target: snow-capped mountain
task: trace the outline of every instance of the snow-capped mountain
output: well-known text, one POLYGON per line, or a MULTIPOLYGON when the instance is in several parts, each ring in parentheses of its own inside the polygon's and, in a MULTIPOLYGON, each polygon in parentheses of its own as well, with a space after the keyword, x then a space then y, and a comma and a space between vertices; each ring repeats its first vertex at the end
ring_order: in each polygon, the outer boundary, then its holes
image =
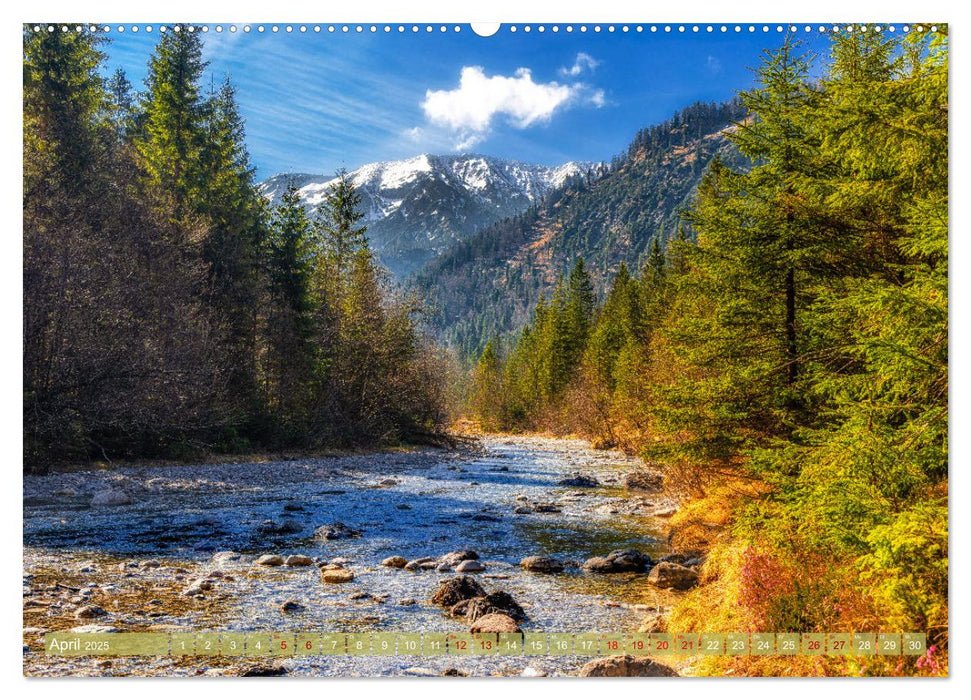
MULTIPOLYGON (((520 213, 571 178, 589 171, 591 164, 571 162, 555 167, 531 164, 478 155, 423 155, 405 160, 368 164, 350 173, 351 180, 362 196, 362 204, 371 244, 382 261, 397 277, 403 278, 454 243, 503 218, 520 213)), ((322 203, 334 177, 283 173, 262 182, 262 192, 276 204, 289 184, 296 186, 308 209, 313 210, 322 203)))

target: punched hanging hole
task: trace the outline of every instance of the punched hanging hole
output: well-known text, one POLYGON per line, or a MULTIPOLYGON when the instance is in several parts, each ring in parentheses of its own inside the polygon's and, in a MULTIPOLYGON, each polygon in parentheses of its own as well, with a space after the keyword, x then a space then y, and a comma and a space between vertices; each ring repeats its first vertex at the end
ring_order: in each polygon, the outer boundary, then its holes
POLYGON ((480 37, 488 37, 492 36, 498 32, 501 26, 501 23, 473 23, 470 25, 473 32, 480 37))

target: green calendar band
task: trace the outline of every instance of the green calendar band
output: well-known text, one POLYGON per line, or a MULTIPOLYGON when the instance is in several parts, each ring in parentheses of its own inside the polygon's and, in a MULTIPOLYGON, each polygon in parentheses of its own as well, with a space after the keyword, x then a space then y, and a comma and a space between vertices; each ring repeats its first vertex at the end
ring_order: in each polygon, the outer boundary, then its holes
POLYGON ((357 632, 287 632, 227 632, 139 633, 50 633, 45 636, 45 651, 48 656, 273 656, 278 657, 343 655, 360 656, 487 656, 491 655, 578 656, 599 656, 628 654, 638 656, 686 656, 703 655, 726 656, 771 655, 847 656, 920 656, 927 652, 926 634, 922 633, 629 633, 553 633, 531 632, 510 634, 357 632))

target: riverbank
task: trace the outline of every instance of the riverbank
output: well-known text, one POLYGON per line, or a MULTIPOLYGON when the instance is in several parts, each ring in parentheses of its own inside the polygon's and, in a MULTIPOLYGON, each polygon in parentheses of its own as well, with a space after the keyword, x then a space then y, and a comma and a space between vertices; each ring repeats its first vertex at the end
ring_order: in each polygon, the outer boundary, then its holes
MULTIPOLYGON (((680 594, 651 584, 646 570, 608 573, 610 564, 584 568, 592 559, 633 548, 656 561, 671 554, 664 532, 677 504, 658 489, 636 490, 627 475, 645 472, 643 463, 617 452, 595 451, 582 441, 510 436, 483 438, 481 452, 425 448, 410 451, 279 462, 197 465, 190 468, 136 467, 24 477, 24 519, 25 673, 29 675, 241 675, 253 664, 233 658, 48 660, 37 647, 44 632, 95 625, 122 631, 222 630, 468 631, 469 623, 430 601, 443 581, 461 574, 474 577, 487 593, 507 593, 524 612, 520 627, 526 631, 635 631, 655 622, 680 594), (553 573, 524 570, 519 562, 529 556, 553 557, 564 569, 553 573), (462 571, 462 559, 442 567, 449 554, 472 551, 481 570, 462 571), (310 566, 260 566, 260 556, 296 557, 310 566), (353 580, 326 584, 320 571, 345 571, 353 580), (381 565, 396 556, 408 563, 429 560, 408 569, 381 565), (116 493, 118 505, 95 505, 100 494, 116 493)), ((426 675, 451 669, 471 675, 575 675, 589 659, 581 657, 481 658, 311 657, 284 660, 279 672, 291 675, 426 675)))

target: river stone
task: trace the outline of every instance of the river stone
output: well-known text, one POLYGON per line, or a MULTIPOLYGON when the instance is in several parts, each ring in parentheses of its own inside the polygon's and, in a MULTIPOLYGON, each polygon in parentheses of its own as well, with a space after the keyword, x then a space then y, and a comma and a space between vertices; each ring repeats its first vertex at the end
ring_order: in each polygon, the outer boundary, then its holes
POLYGON ((302 567, 311 566, 313 563, 312 559, 305 555, 296 554, 287 556, 284 562, 287 567, 302 567))
POLYGON ((533 508, 535 512, 540 513, 562 513, 561 508, 554 504, 550 503, 536 503, 533 508))
POLYGON ((399 556, 392 556, 385 559, 381 562, 381 565, 386 567, 399 569, 403 568, 408 564, 408 560, 403 557, 399 556))
POLYGON ((614 550, 604 557, 593 557, 584 562, 582 568, 593 573, 644 573, 651 564, 650 558, 634 549, 625 549, 623 550, 614 550))
POLYGON ((435 567, 435 571, 442 573, 447 573, 452 571, 452 567, 445 563, 440 563, 435 567))
POLYGON ((479 633, 488 634, 517 633, 522 632, 516 621, 510 616, 500 613, 490 613, 482 616, 475 620, 470 627, 470 632, 474 634, 479 633))
POLYGON ((455 567, 455 571, 459 573, 475 573, 484 571, 487 568, 481 563, 474 560, 467 560, 461 562, 455 567))
POLYGON ((529 514, 533 512, 532 508, 525 506, 519 506, 514 509, 514 513, 521 515, 529 514))
POLYGON ((558 481, 558 485, 562 486, 590 488, 599 486, 597 479, 591 476, 580 473, 573 473, 573 474, 558 481))
POLYGON ((261 566, 269 566, 274 567, 283 565, 284 561, 281 556, 273 554, 266 554, 268 555, 263 555, 258 558, 255 563, 261 566))
POLYGON ((598 659, 591 661, 582 667, 578 675, 582 677, 674 677, 678 675, 671 667, 659 663, 647 657, 636 657, 629 655, 623 655, 598 659))
POLYGON ((687 590, 698 583, 698 573, 692 569, 669 561, 659 563, 653 568, 648 577, 649 583, 660 588, 671 588, 679 590, 687 590))
POLYGON ((74 617, 77 619, 92 619, 105 616, 108 614, 104 609, 96 605, 87 605, 79 608, 75 611, 74 617))
POLYGON ((482 587, 473 577, 463 575, 444 580, 431 598, 432 603, 441 607, 449 608, 462 601, 477 597, 487 595, 482 587))
POLYGON ((131 495, 120 489, 109 489, 101 491, 95 493, 91 501, 91 507, 97 507, 132 505, 133 501, 131 495))
POLYGON ((464 561, 480 559, 479 554, 471 550, 458 550, 446 554, 439 558, 438 562, 447 564, 451 566, 456 566, 464 561))
POLYGON ((362 532, 351 528, 340 522, 335 522, 329 525, 324 525, 317 528, 314 533, 315 539, 330 540, 335 540, 361 537, 362 532))
POLYGON ((643 573, 652 563, 650 557, 643 554, 635 549, 623 549, 621 550, 614 550, 607 555, 607 559, 611 561, 615 571, 620 572, 626 572, 643 573))
POLYGON ((212 555, 212 560, 217 563, 223 563, 242 560, 242 555, 233 551, 220 551, 212 555))
POLYGON ((321 572, 321 578, 323 582, 338 584, 350 582, 354 580, 354 575, 350 570, 344 569, 326 569, 321 572))
POLYGON ((280 523, 270 520, 266 520, 261 523, 258 529, 261 534, 269 535, 295 534, 301 532, 302 528, 301 524, 297 520, 290 518, 284 518, 280 523))
POLYGON ((203 578, 200 578, 190 583, 182 592, 183 595, 192 596, 201 595, 205 591, 211 590, 213 586, 212 582, 203 578))
POLYGON ((515 601, 511 595, 503 591, 497 591, 486 595, 470 599, 466 608, 466 618, 469 623, 475 622, 478 618, 489 614, 498 613, 505 614, 517 621, 523 621, 526 617, 525 610, 515 601))
POLYGON ((150 568, 160 568, 161 564, 158 560, 145 560, 138 564, 139 568, 147 569, 150 568))
POLYGON ((610 573, 612 570, 612 563, 605 557, 592 557, 587 559, 582 566, 583 569, 594 573, 610 573))
POLYGON ((280 610, 285 613, 293 612, 297 612, 304 609, 304 606, 298 602, 294 600, 288 600, 280 605, 280 610))
POLYGON ((558 560, 551 557, 541 556, 530 556, 521 560, 520 565, 524 570, 545 573, 555 573, 562 572, 564 568, 563 564, 558 560))
POLYGON ((257 664, 249 664, 236 670, 235 675, 241 677, 275 677, 288 675, 285 667, 280 664, 259 663, 257 664))
POLYGON ((640 633, 659 633, 665 631, 666 618, 663 612, 655 612, 649 614, 642 619, 637 631, 640 633))
POLYGON ((652 492, 659 492, 663 490, 663 475, 659 472, 644 470, 639 470, 628 473, 624 476, 622 482, 625 487, 631 490, 636 490, 652 492))
POLYGON ((417 571, 422 570, 423 566, 430 563, 437 567, 437 560, 431 557, 421 557, 407 562, 403 568, 410 571, 417 571))

